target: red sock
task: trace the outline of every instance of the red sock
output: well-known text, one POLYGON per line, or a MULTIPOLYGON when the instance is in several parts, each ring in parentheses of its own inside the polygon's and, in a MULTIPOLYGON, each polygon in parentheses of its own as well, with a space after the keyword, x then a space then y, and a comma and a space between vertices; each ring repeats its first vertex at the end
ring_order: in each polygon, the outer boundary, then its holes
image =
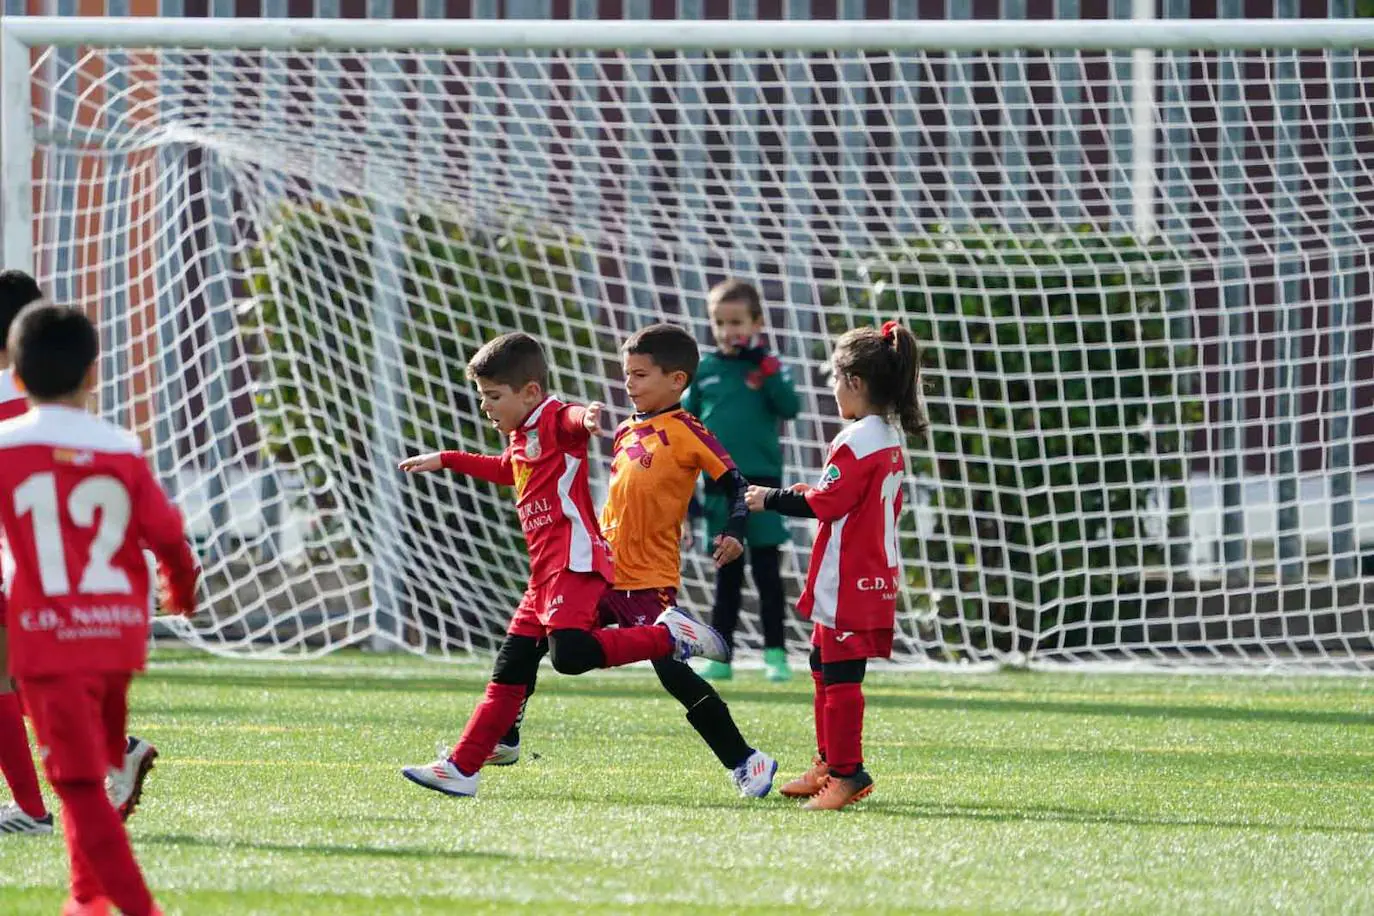
POLYGON ((18 807, 31 817, 40 818, 47 814, 31 752, 19 697, 13 693, 0 694, 0 768, 18 807))
POLYGON ((103 892, 122 912, 131 916, 145 916, 153 912, 153 900, 133 855, 126 833, 118 815, 106 796, 103 785, 97 783, 73 782, 57 784, 55 788, 62 802, 61 813, 66 841, 73 866, 72 894, 84 893, 97 884, 103 892))
POLYGON ((473 712, 449 760, 463 773, 470 776, 480 770, 502 736, 506 734, 518 716, 527 691, 527 685, 511 685, 489 682, 484 697, 473 712))
POLYGON ((603 666, 607 668, 617 667, 636 662, 664 657, 673 651, 672 636, 666 627, 654 625, 608 629, 599 629, 591 632, 601 646, 605 659, 603 666))
POLYGON ((819 671, 812 671, 812 676, 814 687, 813 712, 815 727, 817 752, 821 759, 826 759, 825 725, 826 687, 819 671))
POLYGON ((827 684, 824 689, 825 696, 824 719, 825 723, 826 759, 833 774, 851 776, 862 764, 862 736, 864 708, 865 704, 861 684, 857 683, 827 684))

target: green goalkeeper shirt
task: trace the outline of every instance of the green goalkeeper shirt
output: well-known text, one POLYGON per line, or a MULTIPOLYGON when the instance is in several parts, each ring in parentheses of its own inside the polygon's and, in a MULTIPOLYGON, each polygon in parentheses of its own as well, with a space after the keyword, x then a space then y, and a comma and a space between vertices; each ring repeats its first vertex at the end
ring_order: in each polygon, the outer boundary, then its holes
POLYGON ((764 367, 742 358, 725 356, 714 352, 703 355, 697 374, 683 401, 684 408, 698 417, 730 455, 739 471, 747 478, 780 478, 782 473, 781 423, 798 415, 800 402, 789 371, 770 356, 764 367))

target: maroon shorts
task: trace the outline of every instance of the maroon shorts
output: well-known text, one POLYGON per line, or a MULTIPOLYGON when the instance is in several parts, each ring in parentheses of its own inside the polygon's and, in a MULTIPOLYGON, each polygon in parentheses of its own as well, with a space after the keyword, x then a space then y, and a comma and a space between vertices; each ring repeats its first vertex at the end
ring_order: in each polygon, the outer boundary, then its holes
POLYGON ((604 578, 595 573, 564 570, 539 585, 529 587, 524 594, 508 627, 508 634, 542 639, 555 629, 571 629, 592 630, 598 626, 598 604, 609 587, 604 578))
POLYGON ((123 766, 128 693, 130 678, 128 673, 113 674, 88 674, 20 679, 20 685, 36 736, 40 757, 50 782, 88 782, 103 785, 108 767, 123 766))
POLYGON ((601 626, 616 624, 623 627, 651 625, 664 610, 675 605, 677 591, 674 587, 631 590, 610 589, 602 596, 599 608, 601 626))
POLYGON ((813 626, 812 645, 819 648, 822 663, 874 658, 890 658, 894 634, 892 629, 845 631, 836 630, 816 622, 813 626))

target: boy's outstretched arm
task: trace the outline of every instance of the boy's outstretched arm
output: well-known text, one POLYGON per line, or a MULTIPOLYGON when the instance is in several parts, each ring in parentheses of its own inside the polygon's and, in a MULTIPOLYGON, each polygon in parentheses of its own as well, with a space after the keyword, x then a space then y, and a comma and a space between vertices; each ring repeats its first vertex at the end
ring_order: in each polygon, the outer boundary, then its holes
POLYGON ((444 451, 408 457, 399 462, 398 468, 407 473, 429 472, 447 469, 499 485, 509 486, 514 484, 513 469, 504 455, 496 456, 457 451, 444 451))

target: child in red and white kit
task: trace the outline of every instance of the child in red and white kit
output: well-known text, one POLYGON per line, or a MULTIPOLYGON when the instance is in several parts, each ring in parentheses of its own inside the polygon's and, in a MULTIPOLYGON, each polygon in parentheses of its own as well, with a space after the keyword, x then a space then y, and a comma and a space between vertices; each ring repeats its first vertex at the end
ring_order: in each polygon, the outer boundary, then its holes
POLYGON ((780 790, 784 796, 809 799, 804 808, 835 811, 871 794, 874 782, 863 766, 862 739, 864 704, 862 685, 868 659, 890 657, 895 625, 896 601, 901 581, 897 528, 906 471, 903 434, 916 435, 926 428, 920 393, 920 356, 917 341, 908 329, 889 321, 879 330, 859 327, 838 339, 832 361, 832 388, 842 419, 853 421, 833 440, 818 485, 783 489, 751 487, 745 497, 751 511, 772 511, 821 521, 798 611, 814 623, 810 664, 815 687, 814 708, 817 755, 812 767, 780 790))
POLYGON ((155 479, 137 437, 84 409, 96 381, 98 334, 88 318, 76 308, 39 303, 26 308, 15 321, 8 340, 15 377, 32 407, 26 414, 0 423, 0 506, 0 524, 14 561, 8 607, 9 670, 26 700, 47 778, 62 803, 61 816, 71 864, 71 890, 63 916, 96 916, 115 906, 129 916, 158 913, 134 856, 118 812, 104 787, 108 770, 120 766, 127 746, 125 730, 129 681, 146 663, 150 612, 149 568, 143 553, 145 546, 157 555, 164 585, 164 605, 176 613, 193 614, 200 569, 187 544, 182 517, 155 479))

